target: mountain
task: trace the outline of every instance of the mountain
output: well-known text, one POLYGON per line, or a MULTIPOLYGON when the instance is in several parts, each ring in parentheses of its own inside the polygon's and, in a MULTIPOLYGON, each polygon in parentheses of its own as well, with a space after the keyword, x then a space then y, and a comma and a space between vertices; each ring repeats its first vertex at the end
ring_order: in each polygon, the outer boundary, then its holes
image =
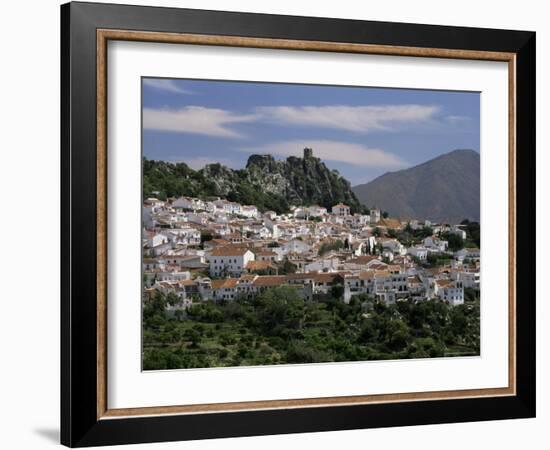
POLYGON ((284 160, 276 160, 270 155, 250 155, 245 169, 235 170, 217 163, 207 165, 196 172, 184 163, 173 163, 143 159, 143 194, 145 198, 155 195, 162 197, 190 196, 201 197, 220 197, 243 204, 255 205, 261 210, 274 210, 279 213, 288 211, 291 205, 312 205, 317 204, 328 208, 338 203, 344 203, 350 206, 353 211, 360 211, 362 207, 352 190, 350 183, 335 170, 331 170, 318 158, 314 157, 312 149, 304 149, 303 158, 292 156, 284 160))
POLYGON ((433 221, 457 223, 464 219, 479 221, 480 215, 480 157, 478 153, 472 150, 456 150, 411 168, 399 171, 387 173, 368 183, 353 187, 353 191, 362 203, 371 207, 377 207, 388 212, 392 216, 403 218, 428 219, 433 221))

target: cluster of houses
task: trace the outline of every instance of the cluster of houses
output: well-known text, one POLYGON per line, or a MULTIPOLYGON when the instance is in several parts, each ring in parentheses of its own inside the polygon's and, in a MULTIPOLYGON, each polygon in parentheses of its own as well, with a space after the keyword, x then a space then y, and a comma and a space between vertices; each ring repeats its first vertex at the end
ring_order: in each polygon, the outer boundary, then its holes
POLYGON ((198 301, 250 298, 271 287, 286 286, 295 289, 305 299, 313 299, 317 296, 338 293, 344 302, 349 302, 354 296, 363 294, 391 304, 404 298, 419 301, 436 298, 455 306, 464 303, 464 288, 479 289, 480 281, 479 263, 481 251, 477 248, 465 248, 455 252, 449 251, 447 241, 439 237, 443 233, 451 233, 466 238, 466 231, 459 225, 444 225, 414 220, 406 222, 383 217, 378 209, 372 209, 369 214, 352 214, 350 206, 335 204, 330 211, 320 206, 294 207, 289 214, 278 214, 272 211, 260 212, 255 206, 243 205, 223 199, 207 201, 196 198, 182 197, 164 201, 154 198, 147 199, 143 206, 143 275, 145 300, 157 292, 176 295, 180 302, 170 308, 182 309, 198 301), (415 230, 429 227, 433 233, 414 246, 408 247, 390 234, 405 227, 415 230), (430 254, 446 255, 449 264, 430 268, 424 263, 430 254))

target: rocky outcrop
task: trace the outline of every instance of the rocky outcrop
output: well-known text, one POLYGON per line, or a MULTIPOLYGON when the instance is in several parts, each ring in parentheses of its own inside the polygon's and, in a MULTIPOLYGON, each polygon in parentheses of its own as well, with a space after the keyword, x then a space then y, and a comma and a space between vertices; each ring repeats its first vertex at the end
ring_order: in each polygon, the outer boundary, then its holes
POLYGON ((329 208, 338 202, 347 204, 356 212, 362 208, 348 181, 335 170, 331 170, 318 158, 314 157, 312 149, 305 149, 303 158, 292 156, 284 160, 277 160, 271 155, 251 155, 244 170, 234 170, 219 164, 211 164, 198 171, 194 171, 182 163, 174 164, 158 161, 144 160, 144 195, 176 196, 185 195, 206 197, 211 196, 219 196, 244 204, 254 204, 261 209, 273 209, 279 212, 287 211, 291 205, 299 206, 316 204, 329 208))

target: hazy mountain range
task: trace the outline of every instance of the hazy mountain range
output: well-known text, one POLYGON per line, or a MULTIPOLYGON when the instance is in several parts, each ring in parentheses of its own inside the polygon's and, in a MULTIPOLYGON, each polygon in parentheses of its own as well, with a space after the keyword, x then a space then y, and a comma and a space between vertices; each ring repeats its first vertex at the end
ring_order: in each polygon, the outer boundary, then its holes
POLYGON ((480 215, 480 154, 472 150, 455 150, 413 167, 399 171, 386 173, 368 183, 359 185, 352 188, 360 202, 370 207, 377 207, 388 212, 390 216, 404 219, 411 218, 425 219, 457 223, 464 219, 479 221, 480 215))

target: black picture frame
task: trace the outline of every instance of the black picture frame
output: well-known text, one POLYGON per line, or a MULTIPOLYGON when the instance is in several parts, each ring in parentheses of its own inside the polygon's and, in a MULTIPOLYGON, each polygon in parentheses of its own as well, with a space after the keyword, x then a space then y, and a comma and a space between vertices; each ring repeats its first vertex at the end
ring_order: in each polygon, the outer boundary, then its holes
POLYGON ((61 444, 73 447, 307 432, 534 417, 536 408, 535 385, 535 39, 534 32, 272 15, 104 4, 78 3, 61 5, 61 346, 61 444), (96 80, 97 29, 132 30, 366 44, 506 52, 516 53, 516 208, 517 264, 516 345, 516 395, 510 396, 296 408, 221 413, 145 416, 110 419, 97 418, 97 286, 96 281, 97 263, 96 80))

